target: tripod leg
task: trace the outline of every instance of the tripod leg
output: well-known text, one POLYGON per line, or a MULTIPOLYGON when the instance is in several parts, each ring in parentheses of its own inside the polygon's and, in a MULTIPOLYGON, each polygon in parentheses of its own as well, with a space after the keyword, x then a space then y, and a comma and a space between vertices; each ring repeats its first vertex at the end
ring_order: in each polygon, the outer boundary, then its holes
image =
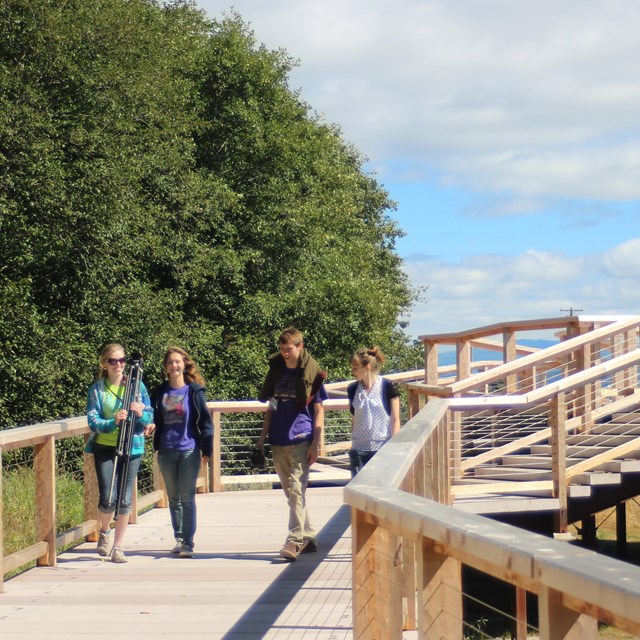
MULTIPOLYGON (((113 464, 111 481, 108 496, 109 504, 111 504, 113 500, 115 483, 116 483, 117 468, 118 464, 118 457, 115 453, 113 459, 113 464)), ((117 509, 117 503, 116 506, 117 509)))
POLYGON ((128 481, 130 461, 130 456, 127 455, 120 459, 120 465, 121 467, 118 482, 118 488, 114 513, 114 521, 117 521, 119 514, 122 502, 124 498, 128 481))

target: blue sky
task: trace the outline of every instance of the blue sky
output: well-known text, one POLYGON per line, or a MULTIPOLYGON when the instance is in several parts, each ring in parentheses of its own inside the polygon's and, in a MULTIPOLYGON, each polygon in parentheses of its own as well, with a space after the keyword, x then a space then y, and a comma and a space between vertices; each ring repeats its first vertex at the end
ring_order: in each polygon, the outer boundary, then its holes
POLYGON ((257 41, 272 49, 283 48, 300 62, 289 83, 324 120, 339 125, 345 138, 370 159, 367 166, 399 206, 391 215, 406 233, 396 246, 413 285, 429 288, 408 319, 410 336, 455 331, 500 321, 562 316, 570 307, 591 315, 636 314, 640 306, 640 64, 640 4, 635 0, 536 0, 321 0, 238 0, 233 4, 220 0, 196 1, 214 19, 233 9, 253 28, 257 41))

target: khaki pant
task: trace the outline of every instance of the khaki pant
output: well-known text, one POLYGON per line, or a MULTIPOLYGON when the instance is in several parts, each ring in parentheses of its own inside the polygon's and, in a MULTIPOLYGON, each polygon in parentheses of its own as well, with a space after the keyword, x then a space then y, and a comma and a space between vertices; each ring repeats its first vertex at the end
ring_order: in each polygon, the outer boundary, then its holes
POLYGON ((310 521, 306 504, 306 492, 309 476, 309 465, 307 457, 310 445, 308 441, 299 444, 286 446, 272 446, 273 462, 284 492, 289 504, 289 532, 286 540, 300 545, 306 538, 316 543, 316 533, 310 521))

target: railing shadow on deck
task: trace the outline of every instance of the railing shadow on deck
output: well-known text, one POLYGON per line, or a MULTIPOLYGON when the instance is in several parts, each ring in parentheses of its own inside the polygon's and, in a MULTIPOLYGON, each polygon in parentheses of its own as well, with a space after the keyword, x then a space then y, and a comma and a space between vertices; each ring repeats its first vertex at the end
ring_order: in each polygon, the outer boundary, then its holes
MULTIPOLYGON (((224 636, 222 640, 234 640, 251 637, 261 638, 274 628, 278 619, 304 586, 318 566, 330 556, 334 547, 350 526, 348 506, 342 505, 318 533, 318 551, 290 564, 268 587, 224 636)), ((350 555, 344 561, 350 563, 350 555)))

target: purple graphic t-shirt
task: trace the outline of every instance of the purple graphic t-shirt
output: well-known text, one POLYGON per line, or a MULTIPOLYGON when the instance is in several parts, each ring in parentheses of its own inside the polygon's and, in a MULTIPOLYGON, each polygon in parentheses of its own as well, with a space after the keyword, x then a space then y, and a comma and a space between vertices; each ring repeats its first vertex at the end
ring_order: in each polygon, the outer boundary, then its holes
POLYGON ((302 409, 296 399, 296 370, 286 368, 276 383, 273 397, 268 401, 273 412, 269 432, 269 442, 273 445, 285 446, 299 443, 306 440, 311 441, 313 434, 313 404, 322 402, 329 398, 323 384, 310 403, 302 409))
POLYGON ((196 448, 195 430, 190 420, 189 399, 188 395, 189 385, 178 388, 171 388, 163 395, 162 404, 162 410, 164 421, 164 430, 160 437, 159 448, 181 451, 187 451, 196 448))

